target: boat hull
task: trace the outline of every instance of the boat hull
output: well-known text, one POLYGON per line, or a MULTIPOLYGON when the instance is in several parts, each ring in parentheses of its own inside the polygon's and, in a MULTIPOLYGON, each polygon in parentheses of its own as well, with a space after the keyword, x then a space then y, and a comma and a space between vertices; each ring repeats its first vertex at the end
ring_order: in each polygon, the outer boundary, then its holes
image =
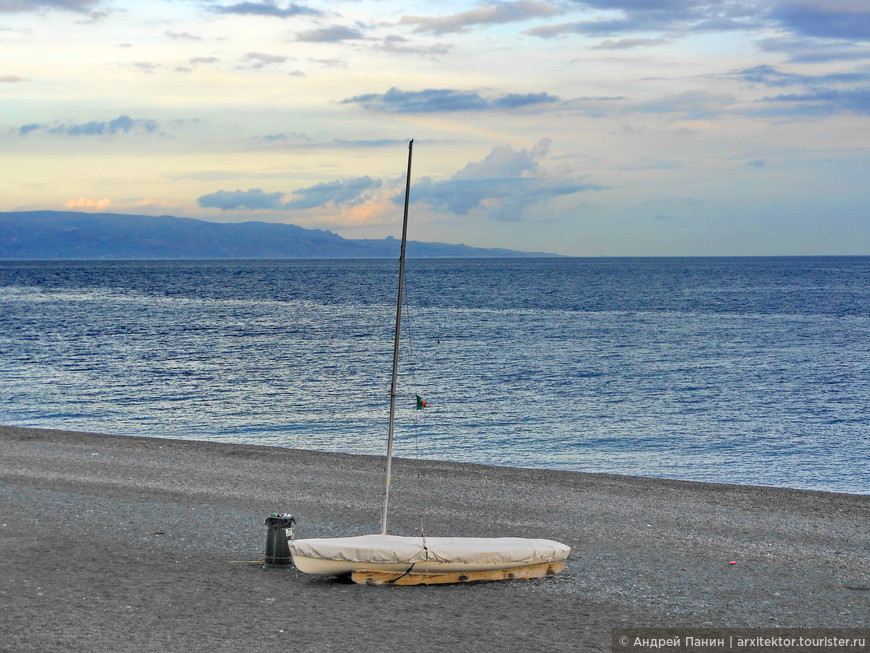
POLYGON ((302 540, 290 541, 289 546, 297 570, 310 574, 339 576, 365 572, 387 574, 436 576, 450 574, 484 573, 533 567, 540 568, 541 575, 552 575, 561 571, 571 548, 553 540, 518 538, 434 538, 370 535, 357 537, 302 540))
POLYGON ((322 559, 303 556, 293 556, 294 565, 301 572, 318 575, 347 575, 357 571, 371 571, 395 573, 404 573, 413 565, 414 572, 435 574, 446 573, 455 573, 516 568, 530 566, 529 562, 520 562, 506 563, 502 562, 476 563, 428 561, 392 563, 382 563, 359 561, 343 561, 322 559))
POLYGON ((355 571, 350 574, 353 581, 360 584, 377 585, 386 584, 405 585, 461 583, 465 582, 528 579, 554 576, 564 569, 565 561, 558 561, 526 566, 472 571, 444 572, 408 572, 404 573, 372 571, 355 571))

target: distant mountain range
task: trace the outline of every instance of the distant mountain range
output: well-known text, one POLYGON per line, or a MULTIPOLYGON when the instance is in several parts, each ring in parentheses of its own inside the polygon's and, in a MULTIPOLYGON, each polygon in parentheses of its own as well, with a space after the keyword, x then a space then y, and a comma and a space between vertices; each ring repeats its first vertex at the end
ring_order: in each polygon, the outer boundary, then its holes
MULTIPOLYGON (((101 213, 36 211, 32 212, 0 212, 0 259, 257 259, 280 258, 390 258, 399 256, 400 241, 391 237, 381 240, 346 239, 329 231, 302 228, 294 225, 259 222, 220 223, 188 218, 101 213)), ((456 258, 538 257, 555 255, 500 249, 477 248, 463 245, 409 241, 407 251, 409 256, 421 258, 456 258)))

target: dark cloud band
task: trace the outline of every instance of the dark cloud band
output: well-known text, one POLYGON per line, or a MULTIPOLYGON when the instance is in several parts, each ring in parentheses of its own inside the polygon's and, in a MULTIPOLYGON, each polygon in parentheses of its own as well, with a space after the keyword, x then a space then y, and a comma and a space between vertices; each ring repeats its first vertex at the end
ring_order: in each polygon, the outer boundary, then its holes
POLYGON ((397 88, 392 88, 383 94, 364 94, 343 100, 342 104, 358 104, 369 110, 390 113, 432 113, 462 111, 507 110, 537 104, 558 102, 559 98, 545 92, 525 94, 508 94, 491 99, 486 98, 474 91, 463 91, 452 89, 429 89, 421 91, 403 91, 397 88))

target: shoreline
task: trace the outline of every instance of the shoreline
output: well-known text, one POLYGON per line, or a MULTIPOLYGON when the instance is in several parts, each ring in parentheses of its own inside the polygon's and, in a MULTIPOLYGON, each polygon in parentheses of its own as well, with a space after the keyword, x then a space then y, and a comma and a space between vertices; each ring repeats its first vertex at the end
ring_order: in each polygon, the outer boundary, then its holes
MULTIPOLYGON (((762 485, 747 483, 652 476, 648 476, 614 472, 601 472, 517 465, 448 460, 439 458, 414 458, 394 454, 394 460, 401 460, 409 464, 443 464, 460 466, 520 470, 561 473, 597 477, 626 479, 645 479, 656 481, 738 488, 743 487, 764 490, 776 489, 801 492, 870 497, 870 488, 866 491, 847 491, 773 485, 762 485)), ((354 453, 316 449, 298 448, 291 445, 266 444, 191 437, 178 437, 162 435, 153 436, 128 433, 105 433, 49 427, 23 426, 0 424, 0 429, 18 429, 28 431, 41 431, 103 437, 112 437, 175 442, 188 442, 206 445, 214 445, 301 452, 331 456, 347 456, 381 460, 385 459, 382 454, 354 453)))
POLYGON ((263 558, 266 515, 289 511, 298 518, 297 537, 327 537, 375 532, 382 502, 382 458, 245 444, 97 434, 0 426, 0 488, 4 504, 0 596, 6 632, 0 650, 32 651, 262 650, 283 640, 304 651, 382 651, 386 642, 402 642, 423 652, 464 647, 480 650, 610 650, 610 630, 646 626, 867 628, 870 624, 870 495, 408 459, 394 459, 392 532, 418 534, 422 520, 427 535, 544 537, 573 547, 565 572, 552 579, 421 588, 369 588, 249 563, 263 558), (131 638, 118 644, 119 630, 131 638))

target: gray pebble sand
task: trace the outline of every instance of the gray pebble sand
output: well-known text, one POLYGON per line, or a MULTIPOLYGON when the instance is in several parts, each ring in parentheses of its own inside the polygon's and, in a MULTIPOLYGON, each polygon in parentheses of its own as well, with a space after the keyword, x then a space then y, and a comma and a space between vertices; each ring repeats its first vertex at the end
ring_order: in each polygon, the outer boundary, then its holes
POLYGON ((555 539, 573 547, 565 572, 552 579, 425 587, 369 587, 262 566, 266 532, 264 518, 274 512, 292 512, 298 519, 297 537, 358 535, 379 530, 383 469, 381 458, 264 447, 0 427, 0 651, 436 651, 609 651, 612 628, 635 626, 745 627, 869 627, 870 618, 870 496, 399 459, 395 461, 391 533, 442 536, 516 536, 555 539))

